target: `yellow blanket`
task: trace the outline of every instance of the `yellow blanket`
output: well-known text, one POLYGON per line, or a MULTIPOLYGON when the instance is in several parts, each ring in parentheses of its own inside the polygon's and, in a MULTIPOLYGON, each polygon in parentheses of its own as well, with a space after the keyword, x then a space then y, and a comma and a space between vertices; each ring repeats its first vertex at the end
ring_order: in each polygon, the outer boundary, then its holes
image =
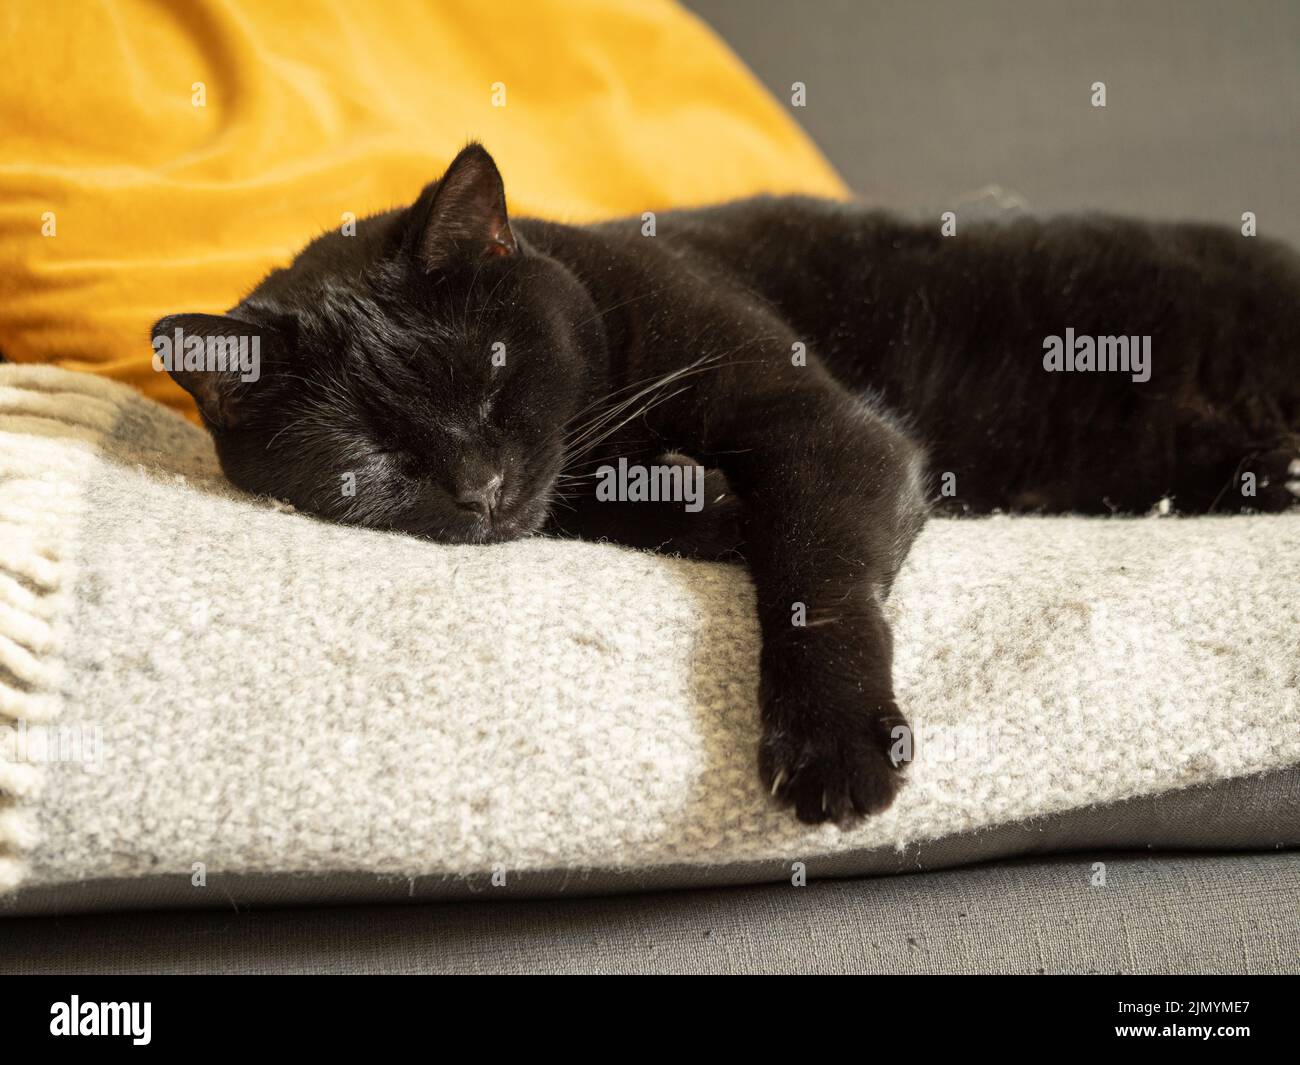
POLYGON ((178 0, 6 0, 0 20, 0 350, 16 361, 48 362, 116 377, 186 411, 190 398, 150 366, 149 325, 167 312, 224 310, 316 233, 378 210, 410 202, 470 137, 483 140, 503 170, 512 211, 573 221, 725 199, 765 190, 842 195, 840 181, 790 117, 704 24, 668 0, 178 0))

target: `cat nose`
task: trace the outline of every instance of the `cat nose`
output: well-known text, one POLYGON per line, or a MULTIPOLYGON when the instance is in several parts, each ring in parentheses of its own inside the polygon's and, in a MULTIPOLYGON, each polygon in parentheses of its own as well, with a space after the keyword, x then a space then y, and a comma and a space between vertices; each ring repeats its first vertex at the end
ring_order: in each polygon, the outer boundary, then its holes
POLYGON ((503 478, 500 474, 494 474, 489 479, 468 485, 463 484, 458 487, 455 497, 457 504, 463 509, 477 514, 482 517, 490 517, 499 503, 503 478))

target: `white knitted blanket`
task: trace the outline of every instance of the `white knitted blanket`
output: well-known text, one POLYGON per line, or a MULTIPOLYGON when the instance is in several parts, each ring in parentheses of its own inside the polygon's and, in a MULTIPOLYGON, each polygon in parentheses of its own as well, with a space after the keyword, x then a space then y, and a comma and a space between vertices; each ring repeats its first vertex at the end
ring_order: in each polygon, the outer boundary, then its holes
POLYGON ((745 571, 605 546, 538 539, 494 547, 448 546, 326 524, 237 494, 222 481, 205 433, 119 384, 52 368, 0 368, 0 887, 165 873, 189 877, 195 862, 226 873, 359 871, 407 876, 784 859, 919 840, 1300 763, 1300 515, 1221 519, 1000 518, 931 522, 912 552, 889 605, 897 639, 896 691, 919 736, 909 783, 892 809, 852 831, 804 827, 768 799, 755 773, 757 633, 745 571))

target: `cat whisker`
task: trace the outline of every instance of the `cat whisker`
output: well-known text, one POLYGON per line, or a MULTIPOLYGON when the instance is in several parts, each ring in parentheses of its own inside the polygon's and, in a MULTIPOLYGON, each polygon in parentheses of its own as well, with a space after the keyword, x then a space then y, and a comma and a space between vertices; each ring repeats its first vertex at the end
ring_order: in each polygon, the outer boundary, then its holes
MULTIPOLYGON (((686 377, 715 367, 708 364, 717 362, 721 355, 710 355, 655 379, 633 395, 622 400, 575 431, 568 443, 570 449, 584 445, 601 429, 644 396, 666 387, 686 377)), ((649 403, 641 411, 651 409, 649 403)))
POLYGON ((659 289, 650 289, 638 295, 634 296, 605 308, 598 308, 596 314, 585 318, 577 324, 579 328, 614 311, 657 295, 663 290, 659 289))
POLYGON ((579 458, 583 457, 610 437, 626 424, 642 416, 652 409, 688 391, 689 385, 666 396, 656 398, 648 402, 585 444, 574 457, 579 458))

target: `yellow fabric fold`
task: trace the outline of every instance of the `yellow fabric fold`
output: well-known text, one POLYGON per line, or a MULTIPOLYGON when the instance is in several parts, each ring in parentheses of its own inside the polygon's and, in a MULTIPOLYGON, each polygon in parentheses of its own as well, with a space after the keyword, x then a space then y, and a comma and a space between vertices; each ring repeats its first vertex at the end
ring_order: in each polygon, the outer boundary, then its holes
POLYGON ((782 104, 772 99, 721 41, 696 18, 667 0, 437 0, 313 0, 7 0, 0 19, 0 349, 10 358, 108 374, 186 411, 189 397, 150 366, 149 325, 167 312, 224 310, 314 235, 356 217, 410 202, 469 138, 483 141, 503 169, 512 212, 575 221, 722 200, 766 190, 843 195, 840 181, 782 104))

